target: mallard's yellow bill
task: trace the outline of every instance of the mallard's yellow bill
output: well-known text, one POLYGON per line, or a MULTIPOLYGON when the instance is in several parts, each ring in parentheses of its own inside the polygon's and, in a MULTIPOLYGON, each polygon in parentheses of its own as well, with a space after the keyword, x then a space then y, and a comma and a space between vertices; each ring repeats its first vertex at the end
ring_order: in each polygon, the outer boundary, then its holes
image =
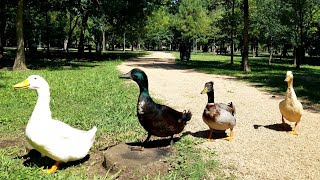
POLYGON ((15 88, 28 88, 29 87, 29 83, 27 79, 13 86, 15 88))
POLYGON ((204 94, 208 92, 208 88, 206 87, 202 90, 201 94, 204 94))

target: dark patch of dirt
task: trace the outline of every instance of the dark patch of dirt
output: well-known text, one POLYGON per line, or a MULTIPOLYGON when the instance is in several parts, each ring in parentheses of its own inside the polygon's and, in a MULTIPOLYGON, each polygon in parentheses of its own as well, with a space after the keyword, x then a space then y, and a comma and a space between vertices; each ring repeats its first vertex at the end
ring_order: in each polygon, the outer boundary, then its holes
POLYGON ((142 151, 133 151, 130 149, 130 145, 123 143, 114 146, 104 152, 105 156, 104 157, 103 167, 112 174, 120 173, 117 178, 120 179, 138 179, 142 177, 154 177, 160 174, 164 174, 168 169, 170 164, 166 160, 166 158, 171 156, 173 153, 170 147, 162 147, 146 148, 142 151))
POLYGON ((0 148, 5 148, 17 146, 22 146, 26 144, 27 144, 27 143, 24 137, 9 137, 4 135, 0 135, 0 148))

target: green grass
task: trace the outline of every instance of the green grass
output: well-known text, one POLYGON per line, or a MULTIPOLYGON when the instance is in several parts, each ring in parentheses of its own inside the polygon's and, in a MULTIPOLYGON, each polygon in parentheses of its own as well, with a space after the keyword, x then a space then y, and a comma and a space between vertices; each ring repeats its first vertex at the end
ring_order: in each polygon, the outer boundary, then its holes
POLYGON ((14 157, 26 154, 23 142, 24 138, 24 128, 27 123, 35 105, 37 97, 36 92, 32 90, 14 90, 12 86, 17 83, 27 78, 29 75, 36 74, 43 76, 48 82, 50 86, 51 96, 51 109, 53 117, 71 125, 71 126, 86 130, 91 129, 94 125, 98 128, 95 145, 93 151, 121 141, 129 142, 137 139, 143 137, 145 132, 140 125, 136 117, 136 104, 138 91, 138 87, 123 80, 118 78, 119 72, 115 67, 122 62, 114 59, 114 61, 84 62, 69 62, 69 66, 62 66, 58 69, 46 68, 39 70, 22 71, 18 72, 14 71, 0 71, 0 91, 1 97, 0 106, 0 177, 5 177, 5 179, 34 179, 35 176, 38 179, 85 179, 87 176, 86 167, 80 166, 76 166, 68 168, 53 175, 46 175, 42 173, 37 165, 30 167, 23 166, 24 159, 14 157), (1 144, 5 142, 10 142, 6 145, 1 144))
MULTIPOLYGON (((177 61, 178 64, 188 67, 193 68, 205 73, 212 74, 229 75, 237 77, 241 80, 249 82, 258 87, 261 87, 268 91, 278 94, 284 94, 288 85, 284 82, 286 71, 291 70, 294 74, 294 87, 298 98, 305 99, 313 103, 320 104, 320 66, 308 65, 302 65, 300 70, 296 70, 293 65, 293 59, 282 59, 275 57, 272 62, 272 65, 268 65, 268 57, 249 57, 249 63, 251 68, 251 72, 244 72, 240 70, 241 56, 235 56, 233 65, 230 64, 230 56, 218 55, 210 53, 192 53, 190 62, 183 61, 177 61)), ((316 64, 317 59, 313 59, 310 64, 316 64)), ((178 58, 179 54, 175 51, 173 54, 178 58)))
MULTIPOLYGON (((29 75, 36 74, 43 76, 48 82, 50 86, 51 98, 51 109, 53 117, 78 128, 86 130, 91 129, 94 125, 98 128, 96 140, 90 154, 97 152, 102 149, 118 142, 131 142, 145 137, 145 132, 139 123, 136 116, 136 103, 139 90, 135 83, 118 78, 119 72, 116 68, 123 60, 130 57, 134 57, 142 54, 118 53, 114 53, 105 56, 106 60, 100 59, 96 61, 91 59, 61 59, 57 58, 47 59, 38 59, 28 65, 39 70, 19 71, 0 71, 0 92, 1 96, 0 107, 0 177, 6 179, 103 179, 111 178, 108 172, 104 175, 91 173, 90 166, 92 162, 81 165, 70 166, 53 174, 49 175, 42 173, 40 169, 44 166, 50 166, 54 163, 49 160, 42 160, 46 162, 34 163, 27 166, 23 165, 28 161, 20 157, 27 153, 25 146, 26 142, 24 134, 24 129, 32 112, 36 102, 37 96, 36 92, 32 90, 14 90, 12 86, 17 83, 27 78, 29 75)), ((218 165, 213 151, 201 150, 195 147, 202 141, 190 136, 185 136, 174 145, 175 149, 175 156, 169 159, 171 167, 167 173, 154 179, 201 179, 208 178, 208 174, 216 171, 218 165)), ((140 178, 148 179, 148 176, 140 178)), ((101 166, 100 163, 95 166, 101 166)))
POLYGON ((218 166, 218 162, 214 158, 216 155, 214 151, 210 150, 205 150, 197 148, 197 144, 203 143, 203 140, 195 138, 191 136, 186 136, 175 144, 176 152, 176 156, 172 158, 168 161, 171 163, 171 168, 166 176, 162 177, 162 179, 210 179, 209 174, 218 174, 217 170, 218 166))

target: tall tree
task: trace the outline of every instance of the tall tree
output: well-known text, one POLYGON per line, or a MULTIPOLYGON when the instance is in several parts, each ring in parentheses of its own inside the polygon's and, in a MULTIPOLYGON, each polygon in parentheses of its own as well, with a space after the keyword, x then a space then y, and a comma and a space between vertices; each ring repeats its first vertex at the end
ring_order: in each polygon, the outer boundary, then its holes
MULTIPOLYGON (((175 16, 175 21, 174 25, 176 30, 180 33, 180 38, 182 43, 187 44, 187 51, 190 52, 189 48, 190 48, 192 42, 199 42, 203 41, 203 42, 207 41, 207 38, 210 32, 211 19, 209 17, 209 13, 207 7, 208 6, 207 2, 200 0, 184 0, 180 3, 178 12, 175 16)), ((183 47, 183 51, 185 51, 185 47, 183 47)), ((189 58, 187 55, 187 59, 189 58)))
POLYGON ((244 0, 243 3, 243 8, 244 16, 243 14, 244 22, 243 40, 242 63, 242 67, 243 71, 250 71, 249 63, 248 59, 249 45, 249 32, 248 34, 249 28, 249 7, 248 0, 244 0))
POLYGON ((25 70, 27 69, 25 59, 24 45, 23 28, 23 14, 24 4, 23 0, 18 0, 16 18, 16 27, 17 45, 17 49, 16 58, 14 63, 13 70, 25 70))
POLYGON ((153 43, 157 44, 159 49, 161 47, 162 43, 170 43, 173 35, 172 31, 170 29, 170 20, 171 18, 166 7, 161 7, 157 10, 156 10, 148 17, 145 29, 146 29, 146 32, 145 39, 151 43, 153 43))

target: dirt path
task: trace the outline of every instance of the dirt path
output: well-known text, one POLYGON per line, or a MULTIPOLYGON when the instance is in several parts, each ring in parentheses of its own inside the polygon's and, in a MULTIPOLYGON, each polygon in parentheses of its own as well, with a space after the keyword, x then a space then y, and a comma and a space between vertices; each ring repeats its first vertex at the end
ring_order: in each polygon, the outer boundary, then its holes
MULTIPOLYGON (((207 137, 208 127, 202 120, 202 112, 207 100, 207 96, 200 94, 205 82, 213 80, 215 84, 215 101, 227 103, 231 101, 235 104, 237 112, 237 124, 234 130, 234 139, 231 143, 221 139, 217 139, 213 142, 206 142, 201 145, 202 147, 216 150, 224 172, 228 175, 234 175, 239 179, 320 179, 320 142, 319 144, 320 133, 317 131, 319 126, 317 122, 320 120, 320 114, 308 111, 304 114, 300 125, 297 131, 299 135, 295 136, 279 130, 279 125, 281 121, 281 117, 278 106, 283 97, 279 97, 273 98, 271 94, 260 91, 253 87, 232 77, 206 74, 200 73, 190 69, 185 69, 174 64, 173 60, 169 60, 175 58, 170 54, 161 52, 157 52, 144 58, 134 59, 125 62, 118 67, 121 72, 129 72, 132 68, 138 67, 144 70, 148 76, 149 80, 149 88, 151 92, 151 96, 156 97, 164 101, 166 105, 172 106, 179 110, 190 109, 193 113, 193 117, 190 123, 186 127, 186 131, 190 131, 195 134, 201 134, 202 137, 207 137)), ((229 134, 229 130, 225 131, 229 134)), ((285 81, 283 86, 286 86, 285 81)))

